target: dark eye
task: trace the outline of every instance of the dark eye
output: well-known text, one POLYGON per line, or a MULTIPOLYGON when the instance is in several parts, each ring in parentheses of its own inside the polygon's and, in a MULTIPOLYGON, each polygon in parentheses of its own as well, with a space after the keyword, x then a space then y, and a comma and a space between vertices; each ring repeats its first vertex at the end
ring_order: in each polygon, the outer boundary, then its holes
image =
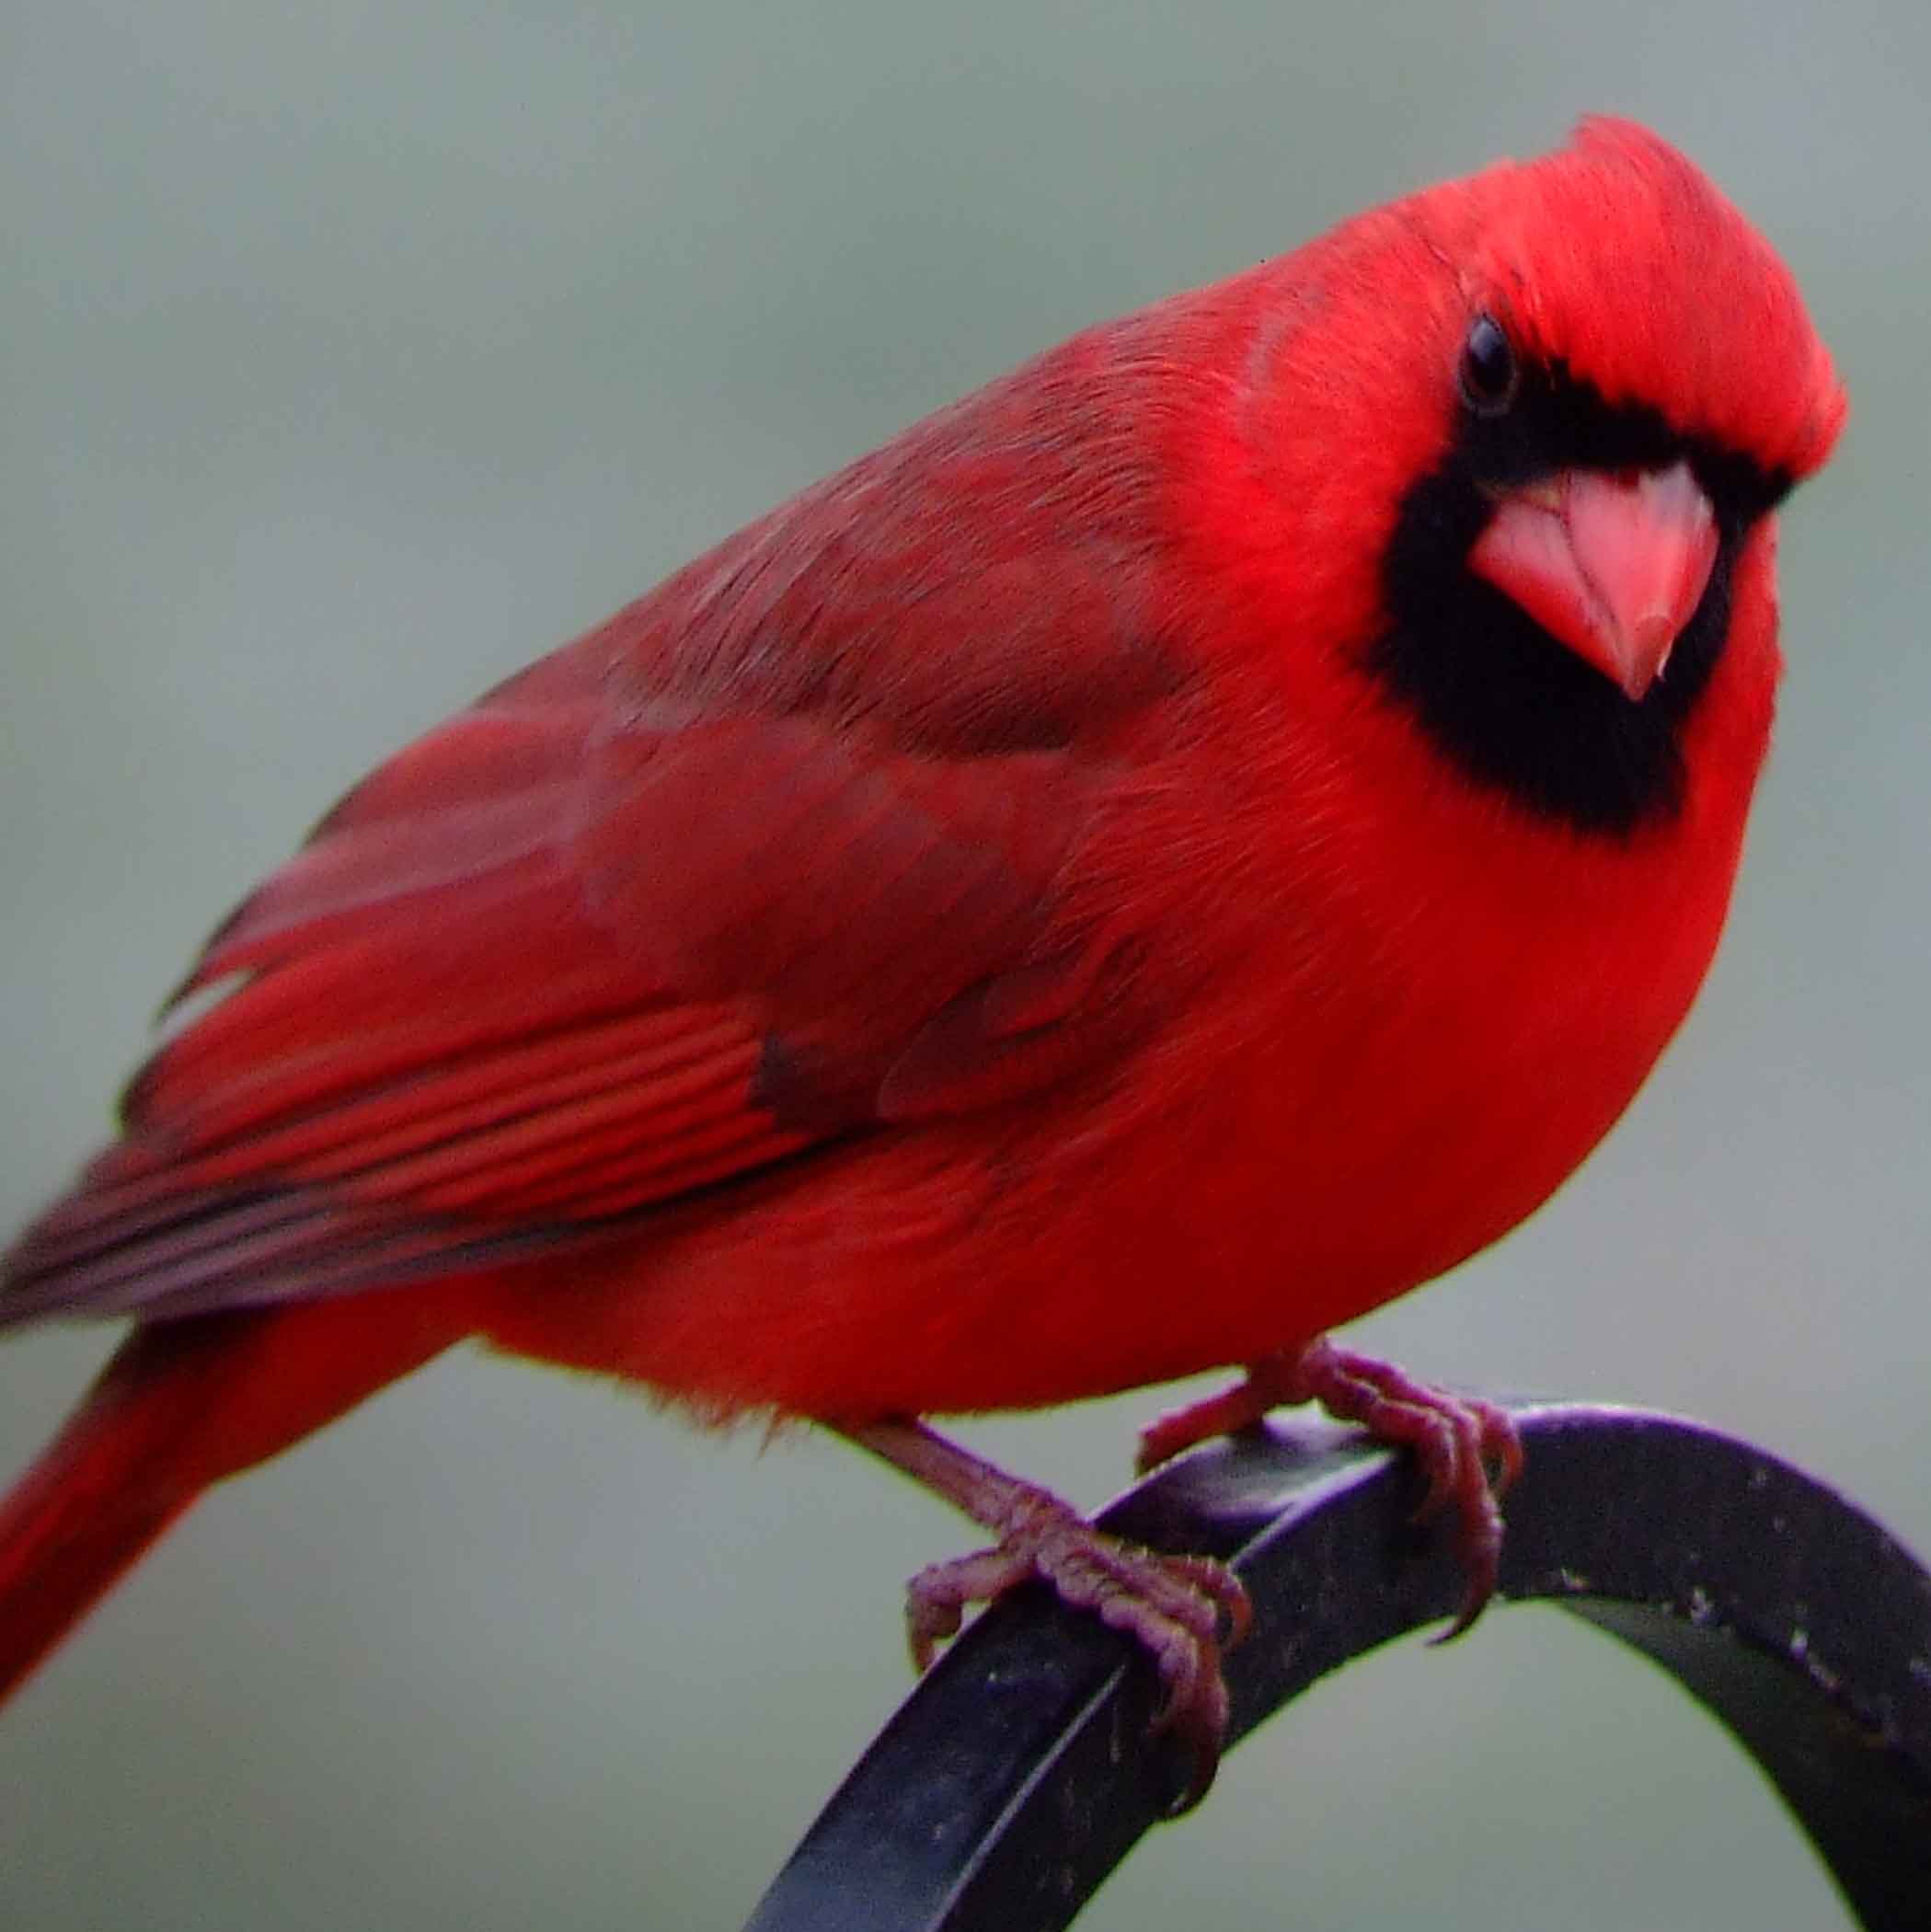
POLYGON ((1461 386, 1468 407, 1480 416, 1492 417, 1505 412, 1515 398, 1520 378, 1519 364, 1505 332, 1492 317, 1485 314, 1478 316, 1470 328, 1462 351, 1459 371, 1461 386))

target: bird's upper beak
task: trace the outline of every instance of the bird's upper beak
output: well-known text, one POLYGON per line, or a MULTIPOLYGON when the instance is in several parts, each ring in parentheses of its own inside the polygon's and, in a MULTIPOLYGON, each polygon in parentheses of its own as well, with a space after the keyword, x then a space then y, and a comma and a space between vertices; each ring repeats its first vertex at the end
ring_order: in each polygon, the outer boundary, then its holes
POLYGON ((1616 684, 1632 702, 1640 700, 1664 670, 1674 642, 1702 599, 1718 551, 1718 535, 1710 504, 1684 460, 1663 469, 1618 473, 1576 468, 1500 494, 1493 516, 1469 554, 1469 568, 1511 598, 1549 633, 1616 684))

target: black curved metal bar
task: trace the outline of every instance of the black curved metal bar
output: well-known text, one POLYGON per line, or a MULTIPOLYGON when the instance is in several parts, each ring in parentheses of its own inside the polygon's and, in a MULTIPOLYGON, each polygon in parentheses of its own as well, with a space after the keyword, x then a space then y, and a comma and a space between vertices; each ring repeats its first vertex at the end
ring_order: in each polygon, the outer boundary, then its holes
MULTIPOLYGON (((1855 1505, 1764 1451, 1696 1424, 1652 1413, 1594 1406, 1515 1406, 1529 1470, 1509 1499, 1501 1596, 1555 1602, 1652 1657, 1723 1721, 1772 1778, 1868 1932, 1921 1932, 1931 1924, 1931 1574, 1855 1505)), ((983 1617, 921 1683, 846 1778, 764 1898, 746 1932, 1052 1932, 1064 1926, 1173 1799, 1185 1769, 1149 1731, 1157 1688, 1130 1642, 1040 1591, 1019 1591, 983 1617)), ((1107 1528, 1164 1549, 1203 1551, 1229 1559, 1253 1594, 1255 1631, 1227 1660, 1232 1744, 1325 1673, 1397 1635, 1450 1616, 1462 1582, 1445 1538, 1410 1521, 1420 1492, 1412 1467, 1356 1434, 1316 1424, 1273 1423, 1185 1457, 1119 1498, 1098 1519, 1107 1528)))

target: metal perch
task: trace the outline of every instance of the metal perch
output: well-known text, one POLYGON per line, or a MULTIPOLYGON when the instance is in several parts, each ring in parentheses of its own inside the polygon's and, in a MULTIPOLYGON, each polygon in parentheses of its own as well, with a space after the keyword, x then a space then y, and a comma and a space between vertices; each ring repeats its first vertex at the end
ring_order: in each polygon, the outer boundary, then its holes
MULTIPOLYGON (((1855 1505, 1764 1451, 1696 1424, 1644 1411, 1573 1404, 1516 1405, 1528 1474, 1510 1497, 1500 1596, 1556 1603, 1653 1658, 1726 1724, 1780 1790, 1868 1932, 1921 1932, 1931 1924, 1931 1574, 1855 1505)), ((1064 1926, 1171 1800, 1180 1769, 1149 1727, 1157 1688, 1130 1643, 1038 1591, 1018 1592, 983 1616, 915 1689, 845 1781, 765 1895, 747 1932, 1051 1932, 1064 1926)), ((1253 1595, 1257 1627, 1227 1661, 1232 1744, 1326 1673, 1395 1637, 1452 1615, 1463 1584, 1443 1539, 1411 1523, 1417 1480, 1403 1460, 1328 1425, 1279 1423, 1193 1454, 1128 1491, 1101 1514, 1105 1527, 1163 1549, 1205 1551, 1230 1561, 1253 1595)))

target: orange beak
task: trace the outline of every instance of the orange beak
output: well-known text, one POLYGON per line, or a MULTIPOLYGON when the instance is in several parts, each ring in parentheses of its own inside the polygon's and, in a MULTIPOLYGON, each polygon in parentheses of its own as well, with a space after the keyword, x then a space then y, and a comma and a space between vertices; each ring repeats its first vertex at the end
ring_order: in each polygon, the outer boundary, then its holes
POLYGON ((1675 640, 1703 598, 1718 546, 1712 507, 1684 460, 1664 470, 1611 473, 1576 468, 1500 495, 1492 519, 1469 553, 1469 568, 1510 597, 1550 634, 1620 686, 1631 702, 1639 701, 1663 673, 1675 640))

